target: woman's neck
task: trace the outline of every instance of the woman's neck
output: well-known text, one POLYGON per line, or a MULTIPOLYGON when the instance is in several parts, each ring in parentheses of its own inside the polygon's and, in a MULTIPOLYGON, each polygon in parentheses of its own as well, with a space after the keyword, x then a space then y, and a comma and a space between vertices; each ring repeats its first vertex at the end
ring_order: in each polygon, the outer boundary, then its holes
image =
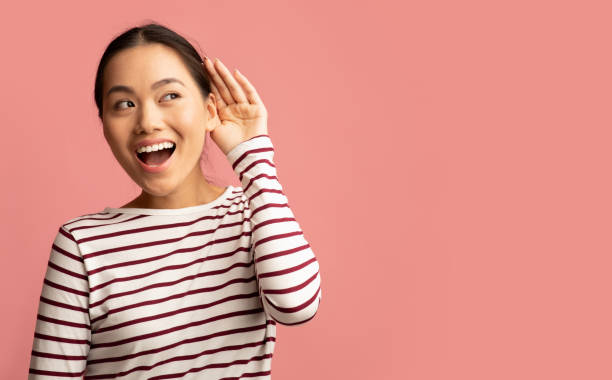
POLYGON ((218 198, 224 192, 226 188, 217 186, 207 181, 204 176, 199 167, 190 175, 171 193, 164 196, 155 196, 148 193, 143 190, 139 196, 120 208, 141 208, 164 209, 174 209, 195 206, 208 203, 218 198))

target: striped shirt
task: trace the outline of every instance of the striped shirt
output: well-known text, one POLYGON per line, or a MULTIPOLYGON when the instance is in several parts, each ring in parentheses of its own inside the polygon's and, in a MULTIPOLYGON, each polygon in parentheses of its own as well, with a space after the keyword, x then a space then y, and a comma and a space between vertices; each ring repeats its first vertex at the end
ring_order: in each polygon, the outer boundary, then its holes
POLYGON ((313 319, 321 299, 319 264, 289 206, 278 179, 273 159, 274 149, 269 135, 263 134, 240 143, 226 155, 241 182, 241 186, 228 186, 223 194, 213 201, 205 204, 177 209, 105 208, 102 212, 79 216, 61 225, 52 245, 39 303, 28 379, 59 379, 70 378, 101 379, 117 378, 128 379, 237 379, 242 378, 271 379, 271 361, 275 344, 276 324, 298 325, 313 319))

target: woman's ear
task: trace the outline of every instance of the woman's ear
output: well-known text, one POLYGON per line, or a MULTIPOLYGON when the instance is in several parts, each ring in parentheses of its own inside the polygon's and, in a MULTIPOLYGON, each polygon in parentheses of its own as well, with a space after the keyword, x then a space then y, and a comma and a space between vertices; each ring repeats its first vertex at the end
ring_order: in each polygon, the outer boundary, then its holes
POLYGON ((208 97, 205 104, 207 117, 207 130, 211 132, 219 126, 221 125, 217 110, 217 101, 215 95, 211 92, 208 97))

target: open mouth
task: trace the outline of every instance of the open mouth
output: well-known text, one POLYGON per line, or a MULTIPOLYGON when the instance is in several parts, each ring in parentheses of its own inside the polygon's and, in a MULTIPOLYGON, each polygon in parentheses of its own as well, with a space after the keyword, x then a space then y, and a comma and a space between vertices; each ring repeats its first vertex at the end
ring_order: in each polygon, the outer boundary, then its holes
POLYGON ((161 165, 168 160, 176 149, 176 145, 173 144, 173 146, 169 148, 164 148, 156 151, 136 153, 138 159, 143 163, 148 166, 155 167, 161 165))

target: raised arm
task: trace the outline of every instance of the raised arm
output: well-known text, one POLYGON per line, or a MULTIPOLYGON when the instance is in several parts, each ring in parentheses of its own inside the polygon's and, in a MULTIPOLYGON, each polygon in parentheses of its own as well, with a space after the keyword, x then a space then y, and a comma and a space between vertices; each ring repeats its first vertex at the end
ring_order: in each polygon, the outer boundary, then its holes
POLYGON ((284 325, 294 325, 303 323, 313 318, 317 311, 321 298, 321 282, 318 262, 291 209, 276 174, 276 168, 273 161, 274 150, 271 139, 266 133, 242 142, 227 153, 227 158, 240 179, 244 193, 248 201, 247 217, 250 217, 252 249, 259 290, 265 312, 276 321, 284 325))
POLYGON ((74 237, 63 227, 60 227, 51 249, 47 268, 40 297, 30 363, 28 379, 79 378, 84 374, 91 340, 91 332, 88 306, 89 302, 89 284, 83 260, 74 237))

